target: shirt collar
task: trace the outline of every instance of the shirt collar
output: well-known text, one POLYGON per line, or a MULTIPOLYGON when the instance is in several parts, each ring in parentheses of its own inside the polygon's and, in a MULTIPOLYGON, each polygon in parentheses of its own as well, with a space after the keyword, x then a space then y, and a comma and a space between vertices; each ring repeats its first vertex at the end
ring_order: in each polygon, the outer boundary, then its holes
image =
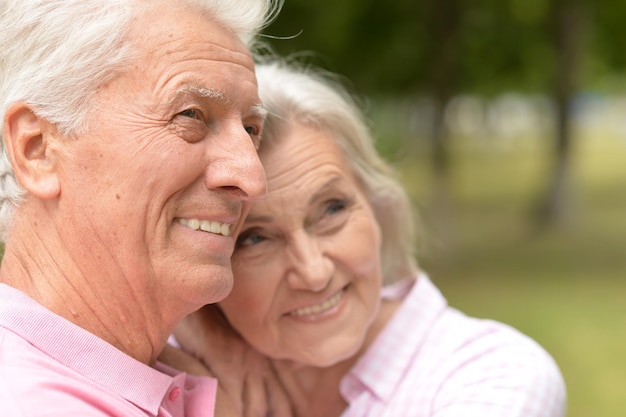
POLYGON ((136 360, 100 338, 47 309, 18 290, 4 284, 0 284, 0 324, 28 341, 43 352, 76 372, 118 394, 130 402, 153 415, 157 415, 160 405, 173 382, 174 378, 136 360))
POLYGON ((404 298, 403 302, 394 315, 364 354, 357 362, 341 382, 341 392, 349 403, 355 400, 359 392, 367 389, 383 401, 387 401, 393 393, 403 377, 408 365, 419 351, 431 327, 447 307, 447 301, 426 275, 421 274, 415 279, 405 280, 384 288, 382 298, 393 299, 404 298), (381 372, 385 374, 381 379, 381 372))

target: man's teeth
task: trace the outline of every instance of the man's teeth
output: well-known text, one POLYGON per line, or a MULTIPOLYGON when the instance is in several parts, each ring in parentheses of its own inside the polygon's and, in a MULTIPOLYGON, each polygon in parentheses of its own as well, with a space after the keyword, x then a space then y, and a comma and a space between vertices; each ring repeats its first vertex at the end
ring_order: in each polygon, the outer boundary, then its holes
POLYGON ((196 230, 200 230, 216 234, 220 234, 226 236, 230 236, 230 224, 221 223, 216 221, 212 221, 195 219, 182 219, 182 218, 177 221, 190 229, 196 230))
POLYGON ((323 302, 319 304, 305 307, 300 309, 295 310, 290 313, 291 315, 300 317, 301 316, 311 315, 318 314, 324 311, 328 310, 337 305, 342 298, 344 294, 344 290, 341 290, 330 298, 323 302))

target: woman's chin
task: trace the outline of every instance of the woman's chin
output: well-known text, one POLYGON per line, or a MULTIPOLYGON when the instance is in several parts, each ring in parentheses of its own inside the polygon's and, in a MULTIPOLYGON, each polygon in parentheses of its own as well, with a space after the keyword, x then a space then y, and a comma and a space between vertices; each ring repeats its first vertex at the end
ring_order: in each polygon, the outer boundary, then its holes
POLYGON ((302 365, 321 368, 326 368, 331 367, 355 357, 359 351, 361 345, 356 343, 354 347, 339 350, 332 352, 327 352, 319 351, 303 357, 298 360, 302 365))

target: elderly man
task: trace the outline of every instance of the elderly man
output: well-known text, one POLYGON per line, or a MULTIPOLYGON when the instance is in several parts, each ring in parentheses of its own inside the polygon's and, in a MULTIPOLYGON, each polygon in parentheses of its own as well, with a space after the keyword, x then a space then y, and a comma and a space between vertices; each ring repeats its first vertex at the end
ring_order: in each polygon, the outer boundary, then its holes
POLYGON ((5 250, 0 271, 0 405, 3 416, 213 416, 217 381, 178 374, 156 360, 178 320, 202 306, 225 298, 232 286, 230 259, 234 244, 232 237, 241 224, 250 202, 265 194, 264 173, 256 152, 265 114, 258 99, 250 42, 276 9, 270 0, 0 0, 0 99, 3 124, 0 169, 0 218, 5 250))

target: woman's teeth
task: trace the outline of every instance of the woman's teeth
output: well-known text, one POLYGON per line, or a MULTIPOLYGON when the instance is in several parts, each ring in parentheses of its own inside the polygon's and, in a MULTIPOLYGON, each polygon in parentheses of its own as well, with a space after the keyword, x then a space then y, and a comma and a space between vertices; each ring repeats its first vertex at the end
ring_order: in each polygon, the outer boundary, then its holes
POLYGON ((199 230, 211 233, 224 235, 225 236, 230 236, 230 224, 222 223, 216 221, 212 221, 195 219, 186 219, 180 218, 176 220, 183 225, 191 229, 195 230, 199 230))
POLYGON ((302 316, 313 315, 318 314, 330 309, 338 304, 342 298, 344 294, 345 290, 341 290, 330 298, 323 302, 319 304, 302 308, 295 310, 290 313, 293 316, 301 317, 302 316))

